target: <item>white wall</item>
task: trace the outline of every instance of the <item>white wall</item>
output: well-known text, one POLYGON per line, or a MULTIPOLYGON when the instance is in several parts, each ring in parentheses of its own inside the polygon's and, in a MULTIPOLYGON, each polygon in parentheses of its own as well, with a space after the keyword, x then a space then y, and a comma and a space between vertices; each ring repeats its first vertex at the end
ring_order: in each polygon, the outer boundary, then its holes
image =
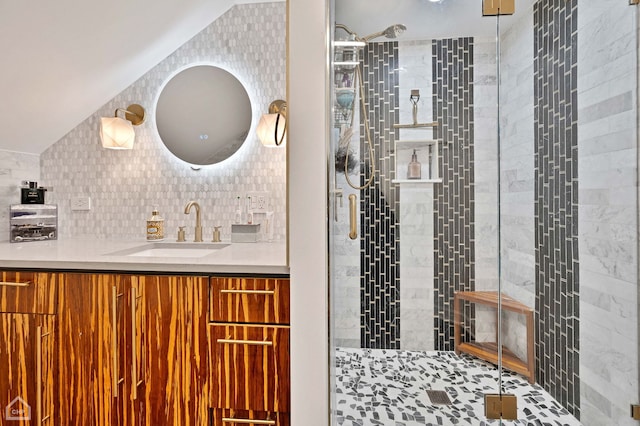
POLYGON ((291 366, 292 402, 291 425, 327 426, 329 422, 329 363, 327 255, 327 147, 329 122, 326 94, 328 13, 324 1, 316 0, 289 0, 289 88, 288 92, 289 108, 289 203, 291 287, 291 366))
POLYGON ((39 181, 40 173, 40 159, 38 155, 0 150, 0 222, 3 226, 0 227, 0 241, 9 241, 9 208, 11 204, 20 204, 21 194, 20 190, 21 182, 25 180, 32 181, 39 181))

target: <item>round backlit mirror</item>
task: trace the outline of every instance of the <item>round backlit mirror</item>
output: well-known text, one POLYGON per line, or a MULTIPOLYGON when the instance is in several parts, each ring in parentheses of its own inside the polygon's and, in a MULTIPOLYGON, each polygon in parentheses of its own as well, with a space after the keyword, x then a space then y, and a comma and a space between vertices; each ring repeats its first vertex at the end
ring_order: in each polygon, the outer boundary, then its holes
POLYGON ((223 161, 235 153, 245 141, 251 128, 252 112, 250 100, 246 90, 237 78, 227 71, 217 67, 208 65, 198 65, 183 70, 170 79, 161 91, 156 107, 156 124, 160 138, 169 151, 179 158, 193 165, 209 165, 223 161))

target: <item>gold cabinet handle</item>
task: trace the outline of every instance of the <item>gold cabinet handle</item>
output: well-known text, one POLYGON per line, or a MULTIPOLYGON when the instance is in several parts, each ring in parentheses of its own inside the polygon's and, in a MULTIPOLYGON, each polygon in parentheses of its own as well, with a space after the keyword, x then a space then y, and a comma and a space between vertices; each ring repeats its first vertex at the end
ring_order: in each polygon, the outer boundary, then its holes
POLYGON ((222 420, 223 423, 249 424, 270 425, 275 425, 277 421, 273 420, 263 420, 249 419, 231 418, 223 417, 222 420))
POLYGON ((132 355, 131 378, 132 390, 132 399, 135 400, 137 399, 137 387, 138 383, 137 374, 137 368, 136 339, 136 288, 132 286, 131 291, 131 318, 132 340, 132 355))
POLYGON ((112 286, 112 312, 113 322, 112 329, 113 327, 112 336, 112 344, 113 376, 113 393, 114 399, 118 397, 119 389, 118 391, 119 361, 118 334, 117 331, 118 327, 117 320, 117 291, 116 286, 112 286))
POLYGON ((42 326, 38 326, 36 329, 37 336, 36 345, 36 404, 37 420, 42 422, 42 326))
POLYGON ((275 290, 246 290, 226 289, 222 289, 219 293, 226 294, 238 294, 259 295, 273 295, 275 294, 275 290))
POLYGON ((356 208, 356 204, 357 198, 355 194, 350 194, 349 197, 350 228, 349 237, 352 240, 357 238, 357 223, 356 208))
POLYGON ((222 344, 231 344, 244 345, 267 346, 273 346, 273 342, 271 341, 265 341, 245 340, 223 339, 217 339, 217 343, 222 344))
POLYGON ((25 281, 27 282, 0 282, 0 286, 20 287, 27 287, 32 283, 29 281, 25 281))

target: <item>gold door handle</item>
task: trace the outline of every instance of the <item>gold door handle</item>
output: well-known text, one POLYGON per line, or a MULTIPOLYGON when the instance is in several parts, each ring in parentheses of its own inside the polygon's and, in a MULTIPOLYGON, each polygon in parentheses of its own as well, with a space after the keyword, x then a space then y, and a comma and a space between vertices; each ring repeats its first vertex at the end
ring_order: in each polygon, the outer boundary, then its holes
POLYGON ((244 345, 267 346, 272 346, 274 342, 270 341, 266 341, 246 340, 222 339, 217 339, 217 343, 222 344, 231 344, 244 345))
POLYGON ((118 378, 119 374, 119 358, 118 337, 117 328, 118 330, 117 317, 117 290, 116 286, 112 286, 112 313, 113 321, 112 325, 113 329, 112 334, 112 346, 113 376, 113 394, 114 398, 117 398, 119 393, 118 386, 119 382, 118 378))
POLYGON ((131 320, 132 342, 131 346, 132 350, 131 382, 132 388, 132 400, 137 400, 137 388, 138 384, 137 371, 137 364, 136 341, 136 288, 132 286, 131 291, 131 320))
POLYGON ((19 287, 27 287, 32 283, 29 281, 25 281, 27 282, 0 282, 0 286, 19 287))
POLYGON ((37 338, 36 343, 36 403, 37 421, 42 422, 42 326, 38 326, 36 329, 37 338))
POLYGON ((228 289, 224 289, 220 291, 220 293, 225 294, 238 294, 259 295, 273 295, 275 294, 275 290, 244 290, 228 289))
POLYGON ((356 208, 356 204, 357 198, 355 194, 349 194, 349 203, 350 223, 350 227, 349 238, 353 240, 357 238, 357 223, 356 208))
POLYGON ((263 420, 249 419, 231 418, 223 417, 222 420, 223 423, 249 424, 268 425, 275 425, 277 421, 273 420, 263 420))

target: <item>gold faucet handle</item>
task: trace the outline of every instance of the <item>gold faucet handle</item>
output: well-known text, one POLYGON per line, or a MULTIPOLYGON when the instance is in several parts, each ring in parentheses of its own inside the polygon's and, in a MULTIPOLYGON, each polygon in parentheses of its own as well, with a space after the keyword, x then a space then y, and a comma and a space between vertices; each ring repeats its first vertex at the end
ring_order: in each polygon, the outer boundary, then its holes
POLYGON ((220 230, 221 226, 214 226, 212 243, 213 242, 221 242, 221 237, 220 230))
POLYGON ((182 226, 179 226, 178 233, 177 242, 182 242, 186 241, 185 231, 184 228, 186 227, 182 226))

